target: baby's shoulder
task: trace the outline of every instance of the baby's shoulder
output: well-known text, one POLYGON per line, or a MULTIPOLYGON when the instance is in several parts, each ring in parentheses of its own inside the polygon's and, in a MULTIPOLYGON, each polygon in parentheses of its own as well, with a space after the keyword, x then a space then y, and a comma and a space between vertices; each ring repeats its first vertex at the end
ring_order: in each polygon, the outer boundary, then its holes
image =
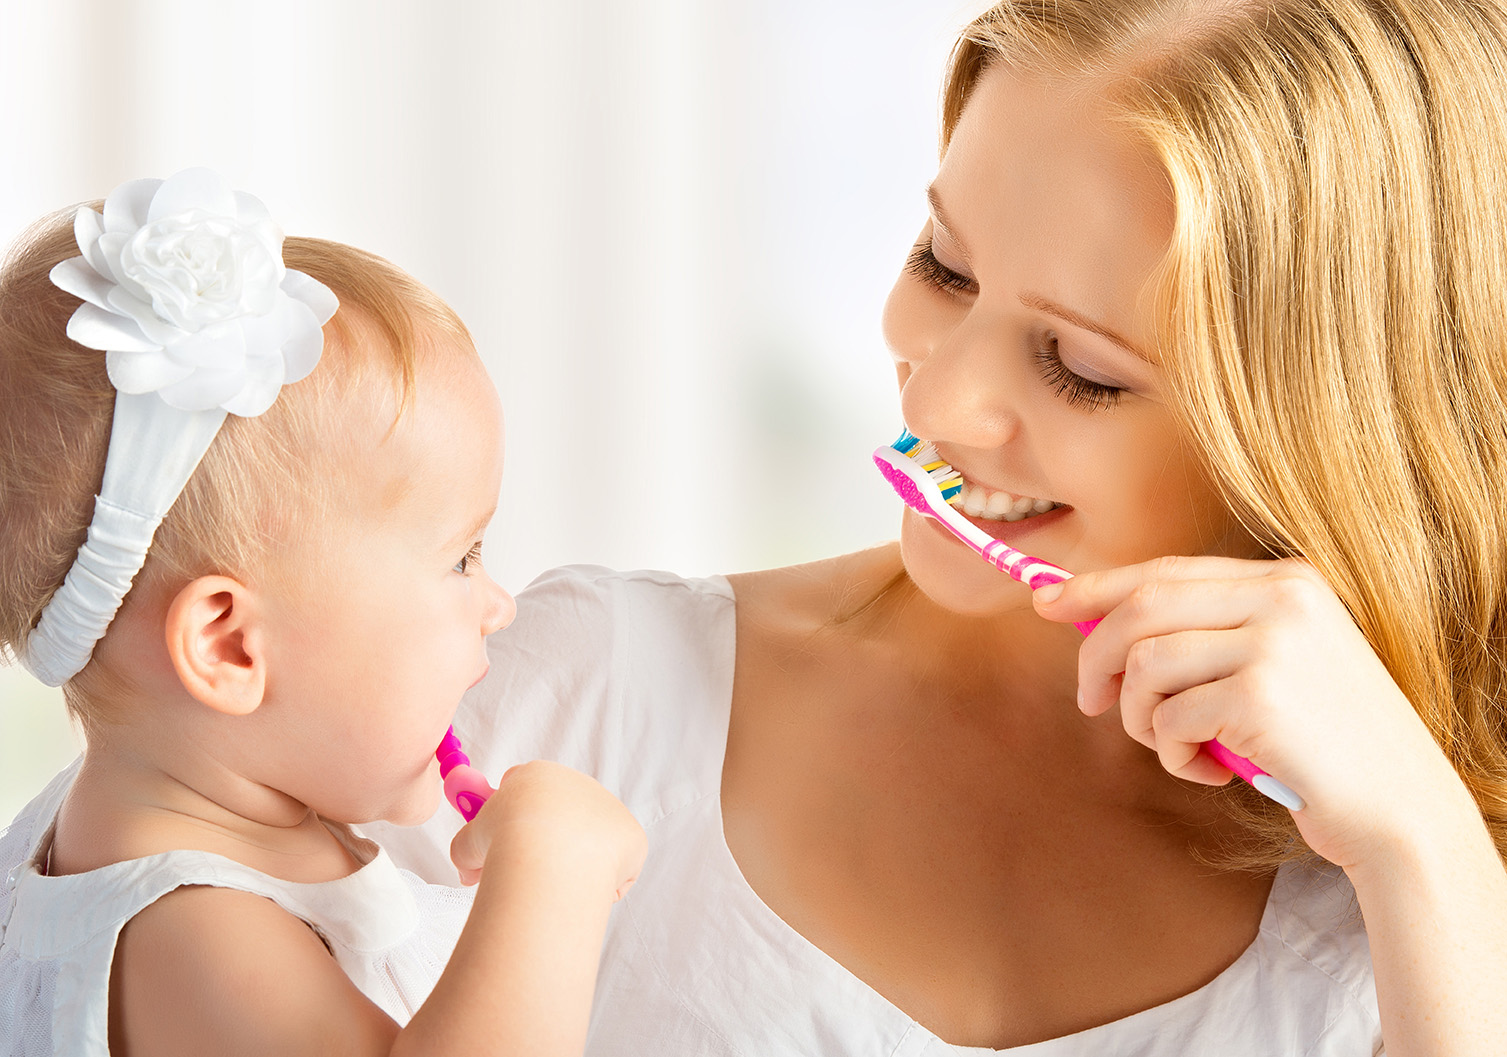
POLYGON ((266 897, 237 889, 196 885, 177 888, 146 906, 125 924, 118 938, 110 978, 111 1019, 130 1051, 143 1052, 319 1052, 310 1025, 325 1025, 341 1039, 389 1039, 397 1026, 356 988, 313 928, 266 897))

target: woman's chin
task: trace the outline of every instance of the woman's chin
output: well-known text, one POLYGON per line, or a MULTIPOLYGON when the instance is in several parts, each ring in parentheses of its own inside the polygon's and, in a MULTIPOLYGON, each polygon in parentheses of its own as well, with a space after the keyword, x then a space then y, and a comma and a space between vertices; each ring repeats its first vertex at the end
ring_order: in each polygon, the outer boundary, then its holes
POLYGON ((901 558, 908 576, 927 598, 942 609, 962 616, 988 617, 1032 608, 1028 588, 982 560, 976 553, 958 541, 932 520, 907 510, 901 529, 901 558))

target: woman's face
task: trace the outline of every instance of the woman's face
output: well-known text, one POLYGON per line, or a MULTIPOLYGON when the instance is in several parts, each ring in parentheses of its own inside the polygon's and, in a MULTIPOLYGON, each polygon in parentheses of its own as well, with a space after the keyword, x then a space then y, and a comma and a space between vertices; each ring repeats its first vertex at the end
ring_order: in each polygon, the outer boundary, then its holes
MULTIPOLYGON (((971 521, 1007 544, 1076 572, 1132 563, 1167 554, 1220 554, 1256 558, 1261 550, 1236 524, 1173 421, 1153 332, 1151 277, 1169 242, 1173 221, 1172 188, 1150 147, 1111 123, 1098 97, 997 65, 983 74, 961 117, 930 193, 931 215, 884 308, 884 333, 896 361, 904 421, 912 433, 932 442, 965 479, 971 521), (1020 520, 1006 510, 1032 509, 1020 520)), ((926 594, 951 610, 981 615, 1028 605, 1024 589, 980 560, 932 521, 906 510, 901 545, 907 571, 926 594)))

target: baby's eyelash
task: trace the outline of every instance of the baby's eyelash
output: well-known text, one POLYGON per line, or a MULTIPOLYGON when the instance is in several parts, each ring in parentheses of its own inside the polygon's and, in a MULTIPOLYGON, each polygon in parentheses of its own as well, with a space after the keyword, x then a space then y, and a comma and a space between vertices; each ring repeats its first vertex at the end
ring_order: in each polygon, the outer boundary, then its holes
POLYGON ((1048 334, 1035 350, 1035 357, 1048 384, 1053 387, 1057 395, 1064 398, 1069 405, 1095 411, 1112 407, 1120 401, 1124 390, 1085 379, 1066 367, 1059 355, 1057 338, 1048 334))
POLYGON ((972 280, 946 267, 934 256, 931 241, 915 245, 906 261, 906 270, 915 277, 933 286, 944 289, 966 292, 975 288, 972 280))
POLYGON ((481 558, 482 542, 476 541, 465 556, 454 565, 454 570, 463 574, 468 574, 472 565, 480 562, 481 558))

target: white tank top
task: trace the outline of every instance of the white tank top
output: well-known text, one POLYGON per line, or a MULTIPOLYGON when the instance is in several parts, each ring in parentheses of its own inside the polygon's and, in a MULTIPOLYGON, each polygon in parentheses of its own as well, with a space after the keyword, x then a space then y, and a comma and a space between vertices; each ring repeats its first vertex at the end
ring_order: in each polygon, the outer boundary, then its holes
POLYGON ((471 890, 428 884, 394 864, 385 851, 342 826, 329 827, 363 865, 348 876, 324 883, 295 883, 274 878, 219 855, 195 851, 175 851, 117 863, 84 873, 53 877, 44 873, 55 818, 78 768, 78 760, 50 783, 0 836, 0 870, 5 871, 0 908, 0 1052, 10 1057, 50 1057, 54 1054, 107 1056, 109 975, 118 936, 127 921, 164 894, 184 885, 218 886, 262 895, 311 925, 358 988, 399 1023, 405 1023, 427 997, 449 957, 471 906, 471 890))
MULTIPOLYGON (((1278 870, 1255 942, 1214 981, 1176 1000, 1075 1034, 1001 1051, 952 1045, 902 1011, 782 920, 747 884, 723 837, 720 788, 734 677, 736 600, 725 578, 688 579, 666 573, 567 567, 546 573, 519 596, 516 622, 489 640, 490 674, 464 698, 454 725, 473 762, 492 775, 521 760, 548 757, 592 774, 624 801, 646 828, 650 850, 639 880, 615 909, 609 924, 585 1057, 956 1057, 960 1054, 1018 1057, 1369 1057, 1383 1052, 1368 944, 1349 881, 1337 867, 1295 865, 1278 870)), ((435 881, 455 878, 445 852, 459 819, 442 811, 420 828, 367 827, 400 863, 435 881)))

